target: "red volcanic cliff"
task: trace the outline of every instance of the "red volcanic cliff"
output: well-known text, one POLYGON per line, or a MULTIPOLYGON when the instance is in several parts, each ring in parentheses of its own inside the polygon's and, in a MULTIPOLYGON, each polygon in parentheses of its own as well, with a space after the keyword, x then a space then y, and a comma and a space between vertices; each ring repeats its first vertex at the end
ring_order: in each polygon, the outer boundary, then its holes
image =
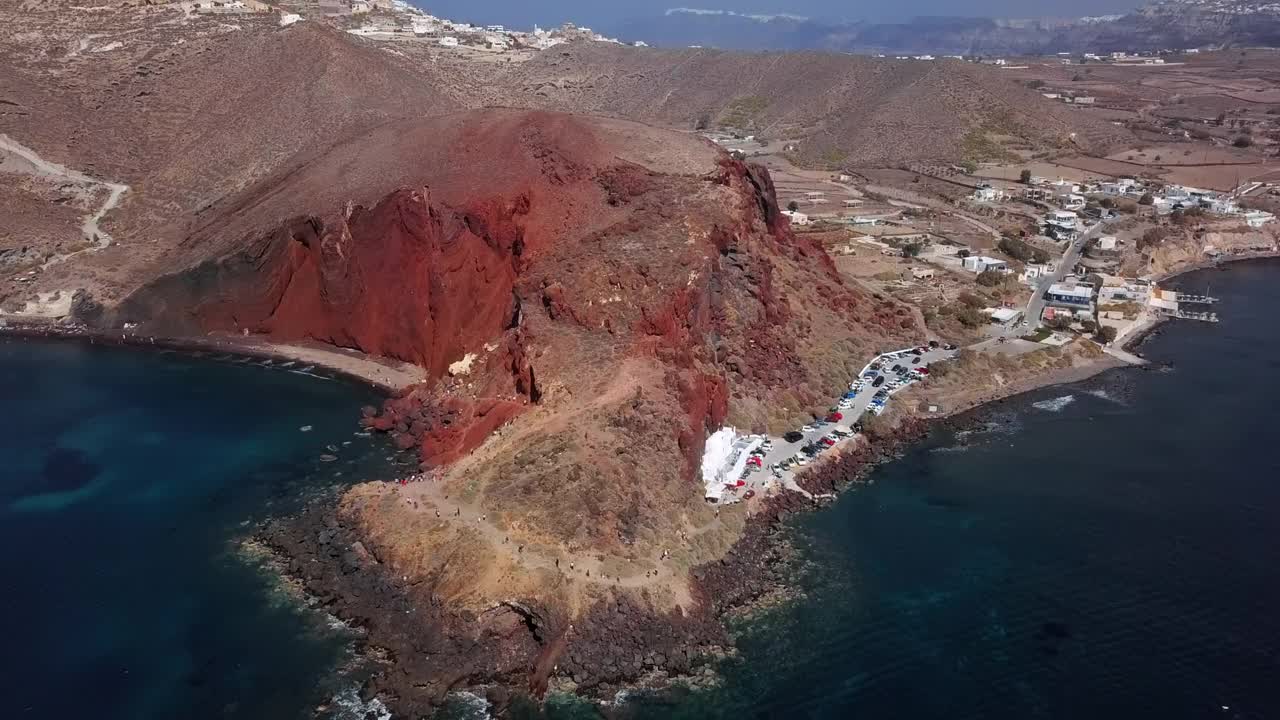
POLYGON ((331 218, 305 217, 288 221, 273 231, 247 242, 249 249, 198 268, 174 284, 191 286, 197 295, 180 315, 159 322, 188 324, 186 331, 247 331, 284 341, 314 340, 419 364, 436 378, 468 350, 490 339, 512 323, 515 310, 513 291, 524 235, 517 222, 528 206, 524 197, 457 210, 432 202, 429 190, 397 190, 370 208, 354 206, 331 218))
POLYGON ((183 245, 226 251, 161 279, 128 299, 117 315, 157 333, 249 332, 281 340, 313 340, 410 361, 428 369, 431 381, 367 414, 366 425, 392 433, 400 447, 417 449, 425 466, 438 467, 464 460, 457 472, 495 511, 512 513, 548 536, 596 547, 630 543, 673 522, 669 509, 699 497, 695 476, 706 435, 729 420, 754 431, 825 402, 902 320, 901 310, 844 283, 821 246, 793 234, 778 208, 768 171, 730 159, 705 141, 628 123, 516 111, 494 111, 375 132, 310 163, 274 184, 233 198, 183 245), (464 461, 500 428, 480 465, 464 461))

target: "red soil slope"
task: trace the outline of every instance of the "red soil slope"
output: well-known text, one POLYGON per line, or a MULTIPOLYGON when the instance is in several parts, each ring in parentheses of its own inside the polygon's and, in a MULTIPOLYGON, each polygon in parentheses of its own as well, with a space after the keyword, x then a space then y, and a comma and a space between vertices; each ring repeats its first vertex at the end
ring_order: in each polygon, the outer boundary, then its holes
POLYGON ((700 489, 692 479, 706 434, 736 412, 735 422, 757 428, 825 401, 872 348, 911 325, 904 310, 845 285, 820 247, 794 237, 777 207, 767 171, 738 163, 698 138, 626 122, 500 109, 383 126, 211 210, 210 219, 165 260, 185 267, 134 294, 108 318, 170 333, 247 332, 284 340, 312 339, 414 362, 428 369, 432 382, 394 401, 370 425, 394 432, 403 447, 418 446, 425 464, 434 466, 464 458, 483 443, 494 460, 462 471, 494 508, 520 515, 532 532, 564 542, 611 547, 659 537, 670 530, 670 508, 696 500, 700 489), (510 424, 497 442, 484 443, 494 429, 510 424))

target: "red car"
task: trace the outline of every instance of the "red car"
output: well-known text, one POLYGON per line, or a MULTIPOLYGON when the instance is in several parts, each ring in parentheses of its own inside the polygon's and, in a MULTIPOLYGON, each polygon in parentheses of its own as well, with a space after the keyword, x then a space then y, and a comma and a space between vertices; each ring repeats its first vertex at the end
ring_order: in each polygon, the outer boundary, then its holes
POLYGON ((918 368, 914 368, 915 372, 916 372, 922 375, 928 375, 930 371, 926 368, 920 367, 918 368))
POLYGON ((827 447, 832 447, 836 442, 828 438, 823 438, 820 442, 827 447))
POLYGON ((832 413, 826 417, 826 422, 838 422, 843 420, 843 413, 836 412, 832 413))

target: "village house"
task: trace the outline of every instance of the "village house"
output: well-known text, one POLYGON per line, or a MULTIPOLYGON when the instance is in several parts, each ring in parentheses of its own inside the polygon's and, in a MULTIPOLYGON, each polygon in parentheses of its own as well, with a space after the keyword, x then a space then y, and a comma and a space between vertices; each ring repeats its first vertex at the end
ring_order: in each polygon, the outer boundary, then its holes
POLYGON ((1023 312, 1017 309, 1001 307, 1003 308, 989 308, 982 311, 989 315, 991 323, 1007 328, 1016 326, 1023 316, 1023 312))
POLYGON ((810 219, 808 215, 797 211, 785 210, 781 213, 790 219, 791 224, 798 226, 805 226, 810 224, 810 219))
POLYGON ((1008 266, 1005 261, 986 256, 970 256, 962 259, 962 265, 965 270, 979 274, 988 270, 994 270, 1004 272, 1008 272, 1008 266))
POLYGON ((1067 210, 1051 212, 1044 221, 1044 234, 1058 241, 1074 241, 1079 235, 1079 227, 1078 216, 1075 212, 1067 210))
POLYGON ((1121 178, 1114 181, 1105 181, 1098 184, 1098 191, 1103 194, 1115 196, 1121 196, 1141 193, 1141 188, 1133 178, 1121 178))
POLYGON ((995 188, 990 185, 984 183, 977 188, 971 196, 972 199, 978 202, 997 202, 1005 199, 1007 195, 1003 190, 995 188))
POLYGON ((1260 228, 1274 220, 1275 216, 1271 213, 1259 210, 1253 210, 1244 213, 1245 220, 1248 226, 1252 228, 1260 228))
POLYGON ((1050 286, 1045 292, 1045 299, 1047 306, 1058 307, 1073 309, 1091 309, 1094 291, 1092 287, 1086 284, 1072 283, 1057 283, 1050 286))
POLYGON ((930 268, 913 267, 910 270, 911 277, 916 280, 929 280, 935 278, 935 271, 930 268))

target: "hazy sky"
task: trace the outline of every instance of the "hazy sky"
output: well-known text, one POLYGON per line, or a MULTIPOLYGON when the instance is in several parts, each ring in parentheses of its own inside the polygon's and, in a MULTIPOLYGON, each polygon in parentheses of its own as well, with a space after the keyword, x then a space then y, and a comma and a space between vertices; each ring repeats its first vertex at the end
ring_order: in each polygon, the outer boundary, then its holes
POLYGON ((603 29, 628 18, 660 13, 667 8, 680 6, 757 13, 788 13, 812 17, 857 20, 895 21, 921 15, 968 15, 1014 17, 1071 17, 1123 12, 1143 3, 1139 0, 945 0, 783 0, 410 0, 428 12, 454 20, 507 24, 521 29, 537 23, 546 26, 557 25, 566 20, 603 29))

